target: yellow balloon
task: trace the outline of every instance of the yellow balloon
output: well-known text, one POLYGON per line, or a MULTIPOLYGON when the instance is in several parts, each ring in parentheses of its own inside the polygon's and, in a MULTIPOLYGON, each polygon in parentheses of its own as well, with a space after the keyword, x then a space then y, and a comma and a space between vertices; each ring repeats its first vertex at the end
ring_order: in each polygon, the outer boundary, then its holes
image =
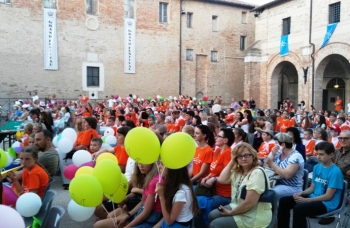
POLYGON ((0 169, 4 168, 5 167, 6 167, 8 159, 8 158, 4 150, 0 149, 0 169))
POLYGON ((116 156, 110 153, 106 152, 107 153, 103 153, 98 156, 96 160, 96 163, 100 162, 98 161, 106 160, 106 159, 114 161, 117 165, 118 164, 118 160, 116 156))
POLYGON ((158 138, 154 132, 147 128, 141 127, 137 127, 129 131, 125 139, 125 146, 127 154, 134 160, 139 163, 146 164, 151 164, 158 160, 160 151, 160 143, 158 138))
POLYGON ((79 175, 84 174, 93 175, 93 168, 89 166, 82 166, 84 167, 80 167, 77 171, 76 170, 75 177, 79 175))
POLYGON ((121 183, 119 188, 112 196, 106 195, 107 198, 115 203, 119 203, 122 202, 127 194, 128 190, 128 183, 127 178, 123 175, 121 175, 121 183))
POLYGON ((121 171, 119 165, 114 162, 114 161, 106 159, 107 160, 103 160, 96 164, 93 171, 93 176, 95 176, 101 184, 103 189, 103 193, 107 195, 113 195, 118 189, 120 185, 121 181, 121 171))
POLYGON ((188 165, 193 158, 196 150, 196 145, 194 140, 191 136, 187 134, 182 132, 177 132, 179 133, 172 134, 165 139, 161 147, 160 157, 162 162, 165 167, 172 169, 178 169, 188 165))
POLYGON ((74 177, 70 183, 69 190, 70 195, 73 200, 78 204, 85 207, 95 207, 101 204, 102 203, 103 195, 103 189, 101 185, 98 180, 94 176, 86 174, 81 174, 81 175, 74 177))

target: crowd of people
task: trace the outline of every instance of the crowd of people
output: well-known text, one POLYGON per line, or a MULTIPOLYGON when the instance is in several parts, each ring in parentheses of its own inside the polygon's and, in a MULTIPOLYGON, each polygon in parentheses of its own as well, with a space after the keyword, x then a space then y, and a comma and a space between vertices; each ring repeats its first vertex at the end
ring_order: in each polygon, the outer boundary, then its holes
MULTIPOLYGON (((350 114, 343 111, 342 103, 336 102, 334 111, 326 110, 307 109, 303 100, 296 109, 287 97, 278 109, 258 109, 254 99, 237 101, 233 97, 231 104, 224 107, 220 95, 211 100, 206 97, 201 100, 188 96, 183 96, 164 98, 160 96, 144 99, 131 94, 125 98, 114 95, 92 105, 85 94, 76 101, 56 101, 53 95, 48 105, 36 99, 31 102, 16 101, 14 108, 22 113, 14 112, 11 119, 32 121, 24 127, 25 137, 21 139, 23 150, 19 155, 25 171, 8 175, 8 179, 19 194, 29 191, 42 195, 42 188, 48 184, 49 177, 55 175, 58 166, 63 173, 64 168, 71 163, 72 154, 78 150, 88 150, 95 159, 103 153, 112 153, 117 157, 119 166, 129 182, 129 193, 121 204, 115 204, 107 198, 95 211, 96 220, 95 227, 191 227, 192 222, 197 227, 267 227, 271 222, 272 217, 271 204, 258 199, 267 190, 265 169, 271 170, 279 177, 271 188, 277 193, 279 200, 278 218, 277 227, 289 227, 290 212, 293 208, 293 227, 307 227, 306 218, 326 213, 336 209, 340 202, 343 185, 343 180, 350 181, 350 114), (169 135, 179 132, 185 132, 195 139, 197 147, 193 161, 185 167, 175 170, 164 167, 160 161, 153 164, 140 164, 129 157, 124 147, 124 141, 129 131, 136 127, 146 127, 155 132, 161 144, 169 135), (67 127, 74 127, 77 133, 77 138, 72 151, 60 159, 52 144, 53 135, 67 127), (118 142, 111 148, 101 148, 102 143, 100 127, 111 127, 118 142), (311 182, 306 189, 304 181, 305 169, 313 173, 311 182)), ((320 219, 320 224, 329 224, 334 218, 320 219)), ((69 181, 63 177, 64 188, 69 188, 69 181)))

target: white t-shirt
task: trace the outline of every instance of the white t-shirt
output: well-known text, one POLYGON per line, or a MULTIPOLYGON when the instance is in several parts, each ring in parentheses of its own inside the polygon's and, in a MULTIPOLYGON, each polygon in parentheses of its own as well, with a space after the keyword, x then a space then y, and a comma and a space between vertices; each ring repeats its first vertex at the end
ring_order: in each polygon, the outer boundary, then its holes
POLYGON ((34 103, 35 100, 39 100, 39 96, 38 95, 34 95, 32 98, 34 103))
POLYGON ((178 202, 185 202, 184 206, 183 206, 181 211, 179 215, 176 220, 176 221, 181 222, 186 222, 190 221, 193 217, 192 206, 193 201, 191 191, 189 187, 185 185, 181 185, 181 187, 176 193, 173 199, 173 203, 178 202))
POLYGON ((126 164, 125 172, 124 174, 128 181, 129 182, 131 178, 131 174, 132 175, 134 170, 135 162, 131 157, 129 157, 126 164))
POLYGON ((350 113, 350 103, 348 103, 347 107, 348 105, 348 113, 350 113))
POLYGON ((108 107, 111 108, 113 107, 113 103, 115 102, 115 99, 109 99, 108 102, 108 107))

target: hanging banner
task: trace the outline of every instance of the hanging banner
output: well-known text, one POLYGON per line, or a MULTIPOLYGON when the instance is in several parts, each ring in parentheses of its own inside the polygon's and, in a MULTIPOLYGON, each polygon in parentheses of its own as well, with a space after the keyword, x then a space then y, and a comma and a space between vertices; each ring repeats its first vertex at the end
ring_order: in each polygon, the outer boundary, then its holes
POLYGON ((288 39, 288 35, 283 35, 282 37, 281 35, 280 51, 280 56, 285 56, 289 54, 288 39))
POLYGON ((136 28, 134 19, 126 18, 124 20, 124 73, 128 73, 132 74, 136 73, 135 60, 135 32, 136 28))
POLYGON ((329 41, 336 28, 338 23, 332 23, 334 24, 329 24, 327 27, 327 31, 325 35, 323 43, 320 48, 320 49, 327 45, 327 44, 329 41))
POLYGON ((44 8, 44 69, 47 70, 58 70, 58 64, 57 37, 56 16, 56 9, 54 9, 44 8))

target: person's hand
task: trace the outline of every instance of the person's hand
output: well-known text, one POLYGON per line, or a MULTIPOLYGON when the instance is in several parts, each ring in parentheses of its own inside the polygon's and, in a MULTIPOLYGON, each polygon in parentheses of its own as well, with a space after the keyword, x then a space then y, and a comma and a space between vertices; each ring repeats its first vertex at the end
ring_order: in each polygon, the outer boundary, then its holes
POLYGON ((224 216, 231 216, 230 213, 231 211, 220 205, 218 211, 219 209, 220 214, 224 216))
POLYGON ((279 151, 280 147, 279 145, 275 144, 275 145, 272 149, 271 151, 273 154, 274 155, 279 151))
POLYGON ((119 227, 119 225, 124 224, 125 224, 125 222, 129 219, 129 215, 125 213, 120 215, 117 217, 117 227, 119 227))
POLYGON ((210 178, 206 181, 204 186, 208 188, 212 187, 214 183, 214 177, 210 178))
POLYGON ((12 181, 16 181, 17 179, 17 177, 15 173, 13 172, 9 172, 7 175, 7 177, 11 179, 12 181))
POLYGON ((203 186, 205 186, 205 185, 207 178, 204 178, 202 179, 200 184, 203 186))
POLYGON ((160 183, 157 183, 156 186, 155 192, 160 196, 164 196, 164 185, 160 183))
POLYGON ((297 195, 293 197, 295 198, 294 199, 297 204, 301 203, 305 203, 309 200, 308 199, 298 195, 297 195))
POLYGON ((349 169, 346 173, 346 175, 350 175, 350 171, 349 169))
POLYGON ((302 192, 297 193, 293 194, 293 197, 301 196, 302 194, 302 192))
POLYGON ((264 163, 270 167, 271 167, 271 166, 273 163, 273 161, 270 157, 266 156, 264 158, 264 163))

